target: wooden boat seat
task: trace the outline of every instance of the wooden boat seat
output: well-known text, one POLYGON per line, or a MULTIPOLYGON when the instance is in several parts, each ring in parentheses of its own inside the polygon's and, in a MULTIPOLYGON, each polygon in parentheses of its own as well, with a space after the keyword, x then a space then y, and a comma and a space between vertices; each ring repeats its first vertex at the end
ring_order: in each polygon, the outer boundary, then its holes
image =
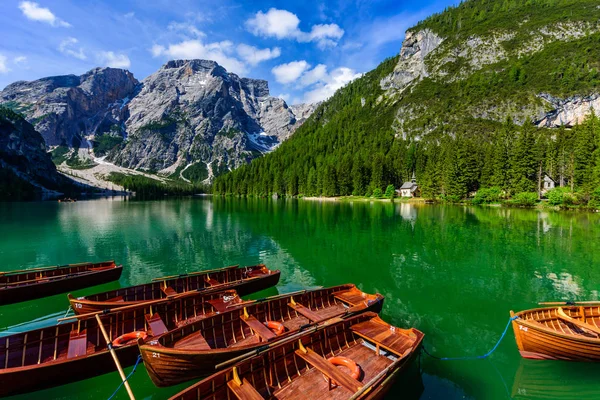
POLYGON ((172 296, 178 295, 177 294, 177 293, 173 288, 169 287, 167 287, 161 286, 161 290, 167 297, 172 296))
POLYGON ((412 332, 398 329, 397 327, 393 332, 388 326, 372 321, 366 321, 352 326, 351 329, 355 334, 368 340, 373 341, 385 349, 401 354, 402 354, 408 349, 412 347, 417 337, 412 332))
POLYGON ((335 298, 344 302, 344 303, 348 303, 354 305, 359 305, 364 303, 367 299, 362 296, 362 292, 354 288, 349 290, 336 293, 334 295, 335 298))
POLYGON ((210 346, 206 340, 202 335, 200 331, 197 331, 193 333, 176 342, 172 348, 179 349, 184 349, 182 348, 193 350, 211 350, 210 346))
POLYGON ((256 335, 260 336, 265 342, 276 337, 276 334, 267 327, 253 316, 245 317, 242 316, 241 320, 245 323, 254 331, 256 335))
POLYGON ((225 303, 222 298, 218 298, 218 299, 209 300, 207 301, 215 310, 219 312, 223 312, 227 311, 227 306, 229 305, 225 303))
POLYGON ((292 303, 288 303, 288 306, 295 310, 298 313, 302 315, 310 320, 314 322, 321 322, 323 319, 323 317, 306 307, 298 303, 294 304, 292 303))
POLYGON ((340 385, 354 393, 358 391, 362 387, 361 383, 329 362, 324 358, 313 351, 308 347, 306 354, 300 349, 296 350, 295 354, 314 367, 328 377, 340 385))
POLYGON ((85 330, 78 332, 74 330, 70 332, 68 347, 67 356, 68 360, 69 359, 84 355, 87 353, 87 331, 85 330))
POLYGON ((218 280, 211 278, 207 276, 205 279, 204 279, 208 286, 211 287, 221 285, 221 281, 220 283, 218 280))
POLYGON ((158 313, 151 315, 146 313, 145 318, 152 331, 152 335, 155 336, 161 335, 169 331, 168 329, 158 313))
POLYGON ((228 381, 227 385, 236 398, 240 400, 264 400, 264 398, 251 384, 246 378, 243 378, 241 386, 234 380, 228 381))

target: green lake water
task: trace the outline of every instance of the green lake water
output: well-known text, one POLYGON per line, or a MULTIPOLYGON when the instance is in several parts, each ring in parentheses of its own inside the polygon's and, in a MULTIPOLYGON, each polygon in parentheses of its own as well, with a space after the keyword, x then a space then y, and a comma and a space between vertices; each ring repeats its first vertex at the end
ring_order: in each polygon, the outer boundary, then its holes
MULTIPOLYGON (((53 202, 0 204, 0 270, 113 259, 126 267, 120 281, 74 292, 78 296, 145 282, 154 277, 237 264, 264 263, 283 272, 279 286, 255 295, 259 297, 308 288, 353 282, 366 292, 378 292, 386 296, 382 318, 399 327, 415 327, 426 333, 425 346, 431 353, 443 357, 485 354, 496 342, 507 323, 510 311, 535 307, 537 301, 600 298, 600 214, 492 208, 375 203, 349 203, 284 200, 248 200, 203 198, 146 202, 105 199, 63 204, 53 202)), ((470 361, 438 361, 425 356, 395 387, 389 398, 418 399, 463 399, 550 398, 600 399, 600 365, 520 359, 511 330, 490 359, 470 361)), ((65 294, 44 299, 0 307, 0 328, 10 331, 20 331, 51 324, 69 307, 65 294)), ((85 381, 15 397, 19 399, 107 399, 120 382, 117 372, 85 381)), ((159 389, 153 386, 142 364, 130 380, 137 399, 163 399, 188 385, 159 389)), ((116 398, 127 399, 124 389, 116 398)))

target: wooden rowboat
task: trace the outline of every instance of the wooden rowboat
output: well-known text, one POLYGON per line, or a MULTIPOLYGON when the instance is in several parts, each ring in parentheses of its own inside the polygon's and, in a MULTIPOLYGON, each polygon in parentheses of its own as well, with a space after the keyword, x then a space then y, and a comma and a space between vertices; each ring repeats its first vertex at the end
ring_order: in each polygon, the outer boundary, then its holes
MULTIPOLYGON (((0 397, 37 390, 68 383, 115 371, 115 367, 94 315, 71 322, 11 335, 0 338, 0 397)), ((221 292, 204 293, 196 292, 174 299, 163 300, 117 308, 106 314, 100 313, 102 322, 111 340, 133 332, 143 332, 150 337, 159 335, 183 325, 244 304, 234 290, 221 292)), ((133 340, 115 348, 122 367, 131 366, 136 360, 139 353, 136 341, 133 340)))
POLYGON ((335 319, 316 329, 308 330, 302 337, 282 341, 262 353, 246 359, 197 383, 172 397, 171 400, 215 400, 238 399, 247 400, 270 399, 382 399, 395 381, 417 355, 424 336, 421 332, 413 328, 405 330, 388 325, 374 313, 364 313, 347 319, 335 319), (354 376, 349 375, 346 367, 338 368, 331 363, 349 365, 354 376))
POLYGON ((49 296, 113 281, 120 278, 122 271, 122 265, 117 266, 113 260, 99 263, 83 263, 30 269, 4 272, 0 272, 0 306, 49 296))
POLYGON ((78 314, 85 314, 115 307, 137 304, 178 295, 190 291, 201 291, 210 292, 234 289, 241 297, 276 285, 280 277, 280 270, 269 270, 266 266, 262 265, 242 267, 234 266, 208 271, 203 271, 155 279, 150 283, 123 288, 83 297, 75 298, 69 295, 69 300, 74 311, 78 314))
POLYGON ((148 373, 156 386, 168 386, 199 377, 209 375, 215 371, 215 365, 288 337, 310 326, 321 323, 331 318, 369 311, 380 312, 383 302, 383 296, 366 294, 353 285, 349 284, 329 288, 271 297, 239 309, 212 316, 172 331, 162 336, 141 342, 139 346, 148 373))
POLYGON ((589 361, 596 362, 600 361, 600 306, 585 306, 571 306, 540 308, 515 313, 511 310, 511 316, 518 316, 512 323, 518 348, 522 357, 533 359, 556 359, 574 361, 589 361))

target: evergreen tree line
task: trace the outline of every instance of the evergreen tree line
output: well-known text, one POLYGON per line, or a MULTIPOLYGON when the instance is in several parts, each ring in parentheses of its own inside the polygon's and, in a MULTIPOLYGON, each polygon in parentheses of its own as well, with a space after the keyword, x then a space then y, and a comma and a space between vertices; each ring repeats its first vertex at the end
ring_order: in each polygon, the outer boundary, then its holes
POLYGON ((135 192, 136 198, 149 199, 154 199, 166 196, 188 196, 206 192, 206 187, 199 184, 190 184, 182 182, 170 181, 166 183, 161 182, 154 179, 139 175, 131 175, 113 172, 106 178, 110 181, 124 187, 125 190, 135 192))
MULTIPOLYGON (((531 122, 519 127, 508 120, 503 124, 469 122, 465 128, 457 133, 443 133, 429 136, 421 141, 408 141, 396 136, 384 129, 378 134, 365 135, 359 140, 350 140, 342 130, 332 134, 329 130, 344 129, 331 120, 320 134, 296 138, 286 146, 287 142, 277 151, 216 179, 213 186, 214 193, 247 196, 265 196, 275 193, 288 196, 344 196, 348 195, 371 196, 375 190, 385 191, 388 185, 400 186, 415 173, 424 198, 441 198, 456 201, 469 197, 482 188, 498 187, 505 198, 524 192, 540 192, 544 172, 549 175, 561 186, 565 187, 587 200, 600 186, 600 121, 593 113, 581 124, 569 129, 564 127, 556 129, 537 128, 531 122)), ((355 135, 360 132, 348 132, 355 135)))

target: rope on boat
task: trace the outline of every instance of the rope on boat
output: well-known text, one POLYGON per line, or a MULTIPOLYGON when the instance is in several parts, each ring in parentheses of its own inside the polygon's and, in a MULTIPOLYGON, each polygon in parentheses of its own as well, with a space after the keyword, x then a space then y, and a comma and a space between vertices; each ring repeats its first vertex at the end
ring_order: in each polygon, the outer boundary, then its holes
POLYGON ((142 359, 142 355, 138 355, 137 361, 136 362, 132 370, 126 378, 120 384, 113 393, 108 399, 108 400, 112 400, 124 384, 126 380, 127 381, 128 381, 130 377, 134 374, 138 366, 138 365, 142 359))
POLYGON ((477 356, 453 357, 438 357, 432 354, 423 346, 422 348, 425 354, 435 359, 443 361, 464 360, 471 360, 484 359, 488 357, 495 351, 506 335, 512 322, 513 321, 518 318, 518 316, 510 317, 504 330, 498 341, 496 343, 491 350, 489 350, 486 354, 477 356))

